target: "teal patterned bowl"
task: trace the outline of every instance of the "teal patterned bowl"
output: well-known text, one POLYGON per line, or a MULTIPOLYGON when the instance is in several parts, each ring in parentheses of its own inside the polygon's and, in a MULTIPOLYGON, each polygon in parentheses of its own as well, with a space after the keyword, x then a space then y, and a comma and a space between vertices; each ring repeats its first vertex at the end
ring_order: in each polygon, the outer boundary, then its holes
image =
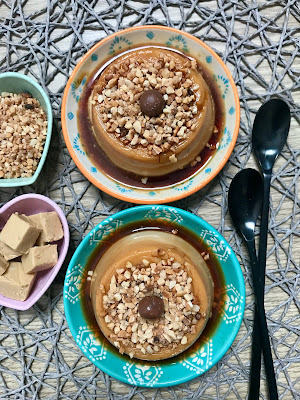
POLYGON ((75 252, 71 260, 66 274, 64 286, 64 306, 66 318, 72 334, 77 344, 85 356, 97 367, 114 378, 129 384, 146 387, 162 387, 176 385, 193 379, 207 371, 220 360, 232 344, 240 327, 244 312, 245 304, 245 286, 241 268, 235 255, 225 239, 210 225, 199 217, 180 209, 167 206, 153 206, 147 205, 131 208, 117 213, 113 216, 106 219, 94 228, 84 239, 75 252), (218 304, 215 310, 217 316, 216 323, 209 330, 205 330, 193 346, 177 357, 158 362, 150 362, 132 359, 124 355, 120 355, 116 350, 101 334, 97 324, 91 323, 84 310, 85 286, 88 276, 87 263, 93 251, 109 241, 118 229, 122 229, 129 224, 152 224, 158 221, 187 229, 193 234, 197 236, 204 246, 217 261, 224 279, 222 284, 215 295, 218 300, 218 304))
POLYGON ((239 96, 233 79, 227 67, 218 55, 206 44, 191 34, 172 28, 164 26, 136 26, 113 34, 103 39, 90 49, 77 64, 68 81, 63 95, 61 117, 64 139, 72 158, 82 173, 97 187, 109 194, 125 201, 142 204, 159 204, 178 200, 194 193, 205 186, 209 182, 221 171, 230 156, 235 145, 239 130, 240 114, 239 96), (156 186, 152 188, 136 187, 124 184, 112 178, 99 168, 95 166, 85 152, 81 142, 77 121, 78 102, 87 84, 90 73, 107 61, 120 53, 138 46, 154 46, 156 45, 176 49, 199 60, 215 81, 219 89, 224 102, 224 130, 221 134, 221 139, 218 149, 210 160, 194 174, 185 179, 168 186, 162 187, 156 186))
POLYGON ((33 184, 37 179, 45 162, 50 144, 52 132, 53 117, 51 105, 48 97, 46 93, 40 85, 32 79, 24 74, 12 72, 8 72, 0 74, 0 94, 3 92, 7 92, 19 94, 26 91, 39 101, 46 114, 48 123, 46 139, 42 155, 35 172, 32 177, 24 177, 8 179, 0 179, 0 187, 13 187, 29 185, 33 184))

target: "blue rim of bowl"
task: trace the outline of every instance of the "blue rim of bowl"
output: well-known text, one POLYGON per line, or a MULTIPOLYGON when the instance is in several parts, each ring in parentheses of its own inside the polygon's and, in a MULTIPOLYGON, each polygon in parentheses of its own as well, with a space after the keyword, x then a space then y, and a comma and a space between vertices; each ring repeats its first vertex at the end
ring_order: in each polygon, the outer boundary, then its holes
MULTIPOLYGON (((111 217, 108 217, 101 222, 90 231, 81 242, 73 255, 68 267, 64 284, 64 293, 65 291, 66 281, 68 272, 72 270, 81 252, 87 245, 91 235, 96 232, 101 227, 116 219, 122 219, 126 214, 144 210, 149 211, 154 208, 160 211, 174 211, 180 214, 185 218, 191 219, 195 225, 200 225, 205 229, 211 231, 221 238, 231 251, 232 262, 236 265, 235 269, 240 291, 241 289, 241 297, 245 298, 245 285, 242 271, 236 256, 231 247, 223 236, 207 222, 200 217, 189 212, 175 207, 163 205, 144 205, 134 207, 118 212, 111 217)), ((92 359, 87 355, 76 341, 77 331, 73 323, 71 313, 70 315, 69 306, 65 296, 64 297, 64 309, 68 325, 76 344, 82 352, 82 354, 86 357, 98 368, 105 373, 114 378, 127 384, 131 384, 112 367, 107 367, 107 363, 102 363, 101 367, 98 367, 92 359)), ((229 335, 226 336, 226 343, 223 344, 221 349, 211 365, 209 367, 204 373, 206 372, 219 362, 231 346, 236 337, 241 325, 243 319, 245 308, 245 299, 241 306, 241 316, 239 320, 235 322, 229 335)), ((154 388, 173 386, 187 382, 202 375, 203 373, 198 374, 194 373, 193 376, 185 374, 189 376, 182 376, 178 379, 176 376, 176 381, 172 382, 159 383, 151 387, 156 387, 154 388)), ((144 387, 150 387, 145 384, 138 384, 135 386, 144 387)), ((191 370, 187 372, 191 375, 191 370)))
POLYGON ((42 87, 35 81, 26 75, 20 73, 12 72, 6 72, 0 74, 0 78, 6 78, 10 77, 14 78, 22 79, 28 82, 36 88, 41 94, 46 104, 46 110, 44 110, 47 114, 47 132, 46 139, 43 150, 42 155, 37 168, 35 172, 32 177, 4 179, 0 179, 0 187, 10 187, 25 186, 33 184, 37 179, 41 171, 46 160, 50 144, 52 133, 53 118, 53 114, 51 104, 48 96, 42 87))

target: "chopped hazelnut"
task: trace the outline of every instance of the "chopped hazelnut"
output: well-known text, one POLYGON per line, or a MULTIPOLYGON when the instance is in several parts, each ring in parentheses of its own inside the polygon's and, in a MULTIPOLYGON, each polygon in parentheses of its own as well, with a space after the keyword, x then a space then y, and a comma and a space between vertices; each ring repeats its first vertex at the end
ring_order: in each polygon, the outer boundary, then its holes
POLYGON ((102 315, 111 331, 110 338, 119 349, 123 351, 130 342, 134 344, 136 349, 145 354, 157 353, 170 346, 183 345, 188 344, 188 334, 194 332, 197 321, 202 318, 199 305, 193 296, 192 279, 189 275, 185 265, 170 257, 167 250, 159 248, 154 252, 159 261, 150 263, 145 257, 139 265, 127 262, 125 268, 117 269, 111 280, 110 287, 106 295, 103 295, 103 302, 104 314, 102 315), (157 300, 151 303, 153 307, 159 304, 161 308, 157 314, 153 308, 150 320, 145 318, 140 314, 141 298, 146 305, 152 298, 157 300), (145 285, 146 280, 149 282, 145 285))
MULTIPOLYGON (((191 70, 197 68, 197 62, 193 60, 180 65, 171 56, 167 57, 163 52, 158 55, 146 61, 141 57, 129 59, 124 59, 120 65, 120 72, 117 76, 114 67, 108 67, 106 78, 106 85, 101 92, 94 96, 92 101, 99 106, 101 113, 101 118, 107 130, 115 135, 124 145, 141 146, 152 155, 157 156, 161 153, 175 152, 178 144, 187 138, 190 130, 194 130, 196 126, 195 119, 199 111, 196 103, 198 87, 192 79, 191 70), (149 90, 155 90, 160 92, 165 102, 163 110, 159 115, 151 118, 141 111, 139 100, 143 93, 149 90)), ((177 162, 176 156, 170 156, 171 162, 177 162)))

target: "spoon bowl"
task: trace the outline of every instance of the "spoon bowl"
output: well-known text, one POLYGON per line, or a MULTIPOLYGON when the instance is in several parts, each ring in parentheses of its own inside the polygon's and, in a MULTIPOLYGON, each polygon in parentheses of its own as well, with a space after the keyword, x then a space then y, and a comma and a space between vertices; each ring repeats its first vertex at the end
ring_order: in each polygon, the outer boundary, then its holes
POLYGON ((256 115, 253 127, 252 141, 254 153, 263 171, 263 172, 272 170, 275 161, 279 154, 280 154, 287 139, 290 125, 290 111, 288 106, 282 99, 271 99, 260 107, 256 115))
POLYGON ((234 177, 229 188, 228 199, 228 205, 230 214, 235 225, 239 230, 246 241, 254 238, 255 223, 261 211, 263 196, 263 185, 261 176, 258 171, 250 168, 241 171, 234 177))

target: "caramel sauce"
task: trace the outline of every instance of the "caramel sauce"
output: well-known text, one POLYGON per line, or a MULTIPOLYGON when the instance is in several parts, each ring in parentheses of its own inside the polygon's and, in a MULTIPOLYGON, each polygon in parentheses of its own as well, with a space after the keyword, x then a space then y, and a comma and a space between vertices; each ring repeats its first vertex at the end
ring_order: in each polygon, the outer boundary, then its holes
MULTIPOLYGON (((98 245, 89 258, 85 267, 85 276, 88 276, 88 271, 94 271, 100 259, 106 250, 118 240, 131 233, 143 230, 160 230, 171 233, 176 230, 176 234, 193 246, 200 254, 204 252, 209 255, 209 259, 205 262, 211 274, 214 284, 214 297, 213 302, 212 315, 201 335, 195 343, 184 352, 167 360, 153 361, 137 360, 145 364, 159 363, 159 365, 168 365, 172 363, 176 363, 186 355, 197 351, 204 343, 207 338, 211 336, 218 326, 223 316, 218 312, 220 305, 220 291, 224 288, 225 282, 223 271, 218 259, 210 249, 206 247, 204 243, 199 240, 199 237, 189 230, 176 224, 163 221, 162 222, 144 221, 143 225, 129 224, 116 230, 109 238, 98 245)), ((84 294, 81 303, 81 308, 88 325, 94 326, 96 331, 95 334, 106 347, 117 356, 124 359, 130 359, 126 354, 121 355, 115 347, 105 338, 100 329, 95 318, 90 297, 90 281, 85 280, 84 285, 84 294)))
MULTIPOLYGON (((129 172, 120 168, 113 163, 99 145, 93 133, 88 111, 88 101, 94 85, 101 73, 114 59, 104 62, 89 74, 88 78, 78 104, 77 121, 79 133, 82 145, 86 154, 94 165, 105 174, 119 182, 129 186, 145 188, 151 188, 164 187, 176 184, 189 178, 206 165, 214 155, 220 143, 225 124, 225 112, 224 103, 220 92, 218 86, 213 77, 211 71, 197 60, 198 68, 209 88, 215 105, 215 125, 218 129, 218 133, 212 133, 211 137, 208 143, 210 147, 205 147, 200 153, 201 161, 194 166, 188 166, 163 176, 152 177, 148 177, 147 183, 143 184, 141 181, 142 176, 129 172)), ((166 48, 169 51, 174 51, 179 53, 183 56, 188 57, 187 55, 177 50, 166 48)), ((154 45, 150 47, 164 47, 154 45)))

